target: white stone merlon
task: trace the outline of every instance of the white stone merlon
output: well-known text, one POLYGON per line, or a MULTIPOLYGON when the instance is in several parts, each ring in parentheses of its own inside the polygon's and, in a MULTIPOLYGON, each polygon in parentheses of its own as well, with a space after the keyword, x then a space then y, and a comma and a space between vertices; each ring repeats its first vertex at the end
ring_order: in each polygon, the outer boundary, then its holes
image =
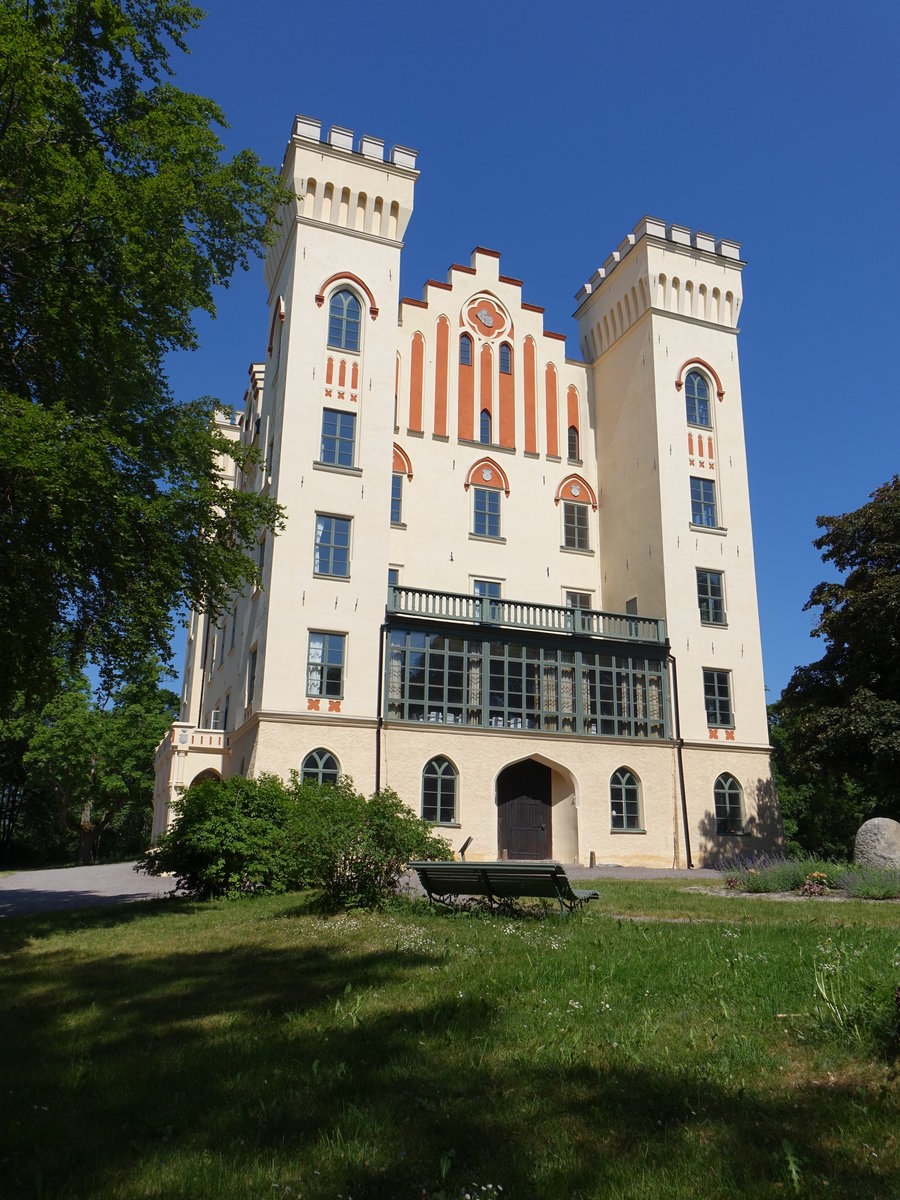
POLYGON ((625 239, 618 245, 618 252, 620 258, 624 258, 635 244, 635 236, 632 232, 631 234, 626 235, 625 239))
POLYGON ((340 126, 332 126, 329 131, 328 138, 329 144, 333 147, 353 152, 353 131, 340 126))
POLYGON ((642 236, 647 235, 665 238, 666 234, 666 224, 664 220, 646 215, 634 226, 633 232, 636 240, 639 240, 642 236))
POLYGON ((589 282, 592 289, 598 286, 606 276, 606 270, 602 267, 598 267, 596 271, 591 275, 589 282))
POLYGON ((602 267, 607 275, 613 270, 620 260, 620 255, 617 251, 613 251, 605 261, 602 267))
POLYGON ((716 250, 719 255, 723 257, 735 260, 740 260, 740 250, 741 244, 732 240, 720 239, 716 243, 716 250))
POLYGON ((392 149, 391 154, 391 162, 397 166, 415 169, 418 150, 399 145, 395 145, 392 149))
POLYGON ((714 235, 698 231, 693 234, 692 243, 696 249, 706 251, 711 253, 715 253, 716 240, 714 235))
POLYGON ((687 227, 679 225, 673 223, 668 226, 667 235, 669 240, 677 244, 691 246, 691 230, 687 227))
POLYGON ((294 134, 295 136, 318 142, 321 140, 321 122, 312 118, 297 114, 295 117, 294 134))
POLYGON ((591 287, 590 283, 584 283, 576 294, 576 300, 579 305, 582 302, 591 294, 591 287))
POLYGON ((375 159, 384 162, 384 140, 372 137, 368 135, 363 135, 360 139, 360 153, 366 157, 375 159))

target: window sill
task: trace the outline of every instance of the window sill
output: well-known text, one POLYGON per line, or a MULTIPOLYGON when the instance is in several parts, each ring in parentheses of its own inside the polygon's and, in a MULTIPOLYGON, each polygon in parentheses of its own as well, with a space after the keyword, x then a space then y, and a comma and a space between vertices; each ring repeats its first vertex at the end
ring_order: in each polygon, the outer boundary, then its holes
POLYGON ((455 829, 461 829, 461 823, 457 822, 450 822, 430 821, 426 818, 422 818, 426 820, 429 825, 434 828, 455 829))
POLYGON ((646 835, 646 829, 626 829, 610 828, 610 835, 646 835))
POLYGON ((727 534, 727 528, 718 526, 712 527, 704 525, 699 525, 692 522, 689 523, 691 531, 713 534, 723 536, 727 534))
POLYGON ((474 540, 480 542, 505 545, 507 539, 501 536, 480 535, 470 531, 469 536, 469 540, 474 540))
POLYGON ((537 451, 530 451, 526 450, 524 453, 524 457, 527 458, 539 459, 541 454, 537 451))
POLYGON ((708 730, 717 730, 734 731, 736 727, 734 724, 715 724, 708 721, 707 726, 708 730))
POLYGON ((390 524, 392 529, 405 530, 407 529, 407 524, 404 522, 393 522, 393 520, 390 524))
POLYGON ((317 471, 321 471, 354 477, 361 477, 363 473, 362 468, 340 466, 342 465, 325 463, 317 460, 313 462, 313 469, 317 471))
POLYGON ((418 438, 424 438, 424 431, 410 428, 407 428, 406 433, 407 436, 418 438))
POLYGON ((595 552, 591 548, 582 549, 574 547, 569 547, 564 545, 560 545, 560 552, 584 556, 593 557, 595 552))
POLYGON ((313 578, 320 579, 325 579, 338 581, 349 582, 350 578, 350 574, 344 575, 337 575, 313 571, 313 578))
POLYGON ((705 628, 716 629, 727 629, 728 627, 727 622, 724 621, 720 622, 706 621, 701 618, 701 626, 705 628))
POLYGON ((573 465, 579 467, 583 467, 583 460, 579 458, 573 458, 571 457, 567 459, 568 465, 573 465))
POLYGON ((712 429, 712 423, 706 424, 687 420, 687 425, 691 428, 701 429, 706 430, 711 433, 712 429))
POLYGON ((557 455, 552 455, 548 453, 546 456, 546 461, 556 463, 562 463, 562 458, 557 455))
POLYGON ((354 350, 328 343, 327 349, 334 352, 351 356, 356 358, 360 358, 361 354, 360 350, 354 350))
POLYGON ((721 832, 717 830, 716 836, 721 838, 738 837, 747 837, 752 836, 747 830, 742 829, 731 832, 721 832))

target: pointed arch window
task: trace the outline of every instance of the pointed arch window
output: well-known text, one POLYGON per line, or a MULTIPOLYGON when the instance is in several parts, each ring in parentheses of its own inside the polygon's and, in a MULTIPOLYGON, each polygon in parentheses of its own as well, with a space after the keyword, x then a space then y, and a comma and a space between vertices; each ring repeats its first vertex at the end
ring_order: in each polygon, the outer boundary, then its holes
POLYGON ((465 366, 472 366, 472 361, 473 345, 471 337, 466 334, 460 336, 459 345, 459 364, 465 366))
POLYGON ((714 785, 714 795, 717 835, 733 835, 743 833, 742 789, 739 783, 732 775, 725 773, 718 777, 714 785))
POLYGON ((342 289, 332 296, 329 307, 328 346, 355 353, 359 353, 361 308, 358 298, 349 289, 342 289))
POLYGON ((508 343, 502 343, 499 350, 499 370, 501 374, 511 374, 512 370, 512 363, 511 348, 508 343))
POLYGON ((686 414, 688 423, 704 427, 711 427, 709 399, 709 387, 703 375, 696 371, 692 371, 688 375, 685 382, 686 414))
POLYGON ((610 781, 611 831, 642 831, 643 827, 641 811, 641 792, 639 779, 631 770, 623 767, 614 772, 610 781))
POLYGON ((490 445, 492 441, 491 414, 488 409, 482 409, 480 416, 480 422, 479 439, 481 444, 490 445))
POLYGON ((576 462, 580 462, 580 457, 579 432, 577 426, 571 425, 568 429, 568 460, 576 462))
POLYGON ((337 783, 340 773, 340 765, 335 756, 325 748, 317 748, 305 756, 301 769, 301 781, 333 785, 337 783))
POLYGON ((430 760, 423 769, 422 784, 422 818, 432 823, 448 825, 457 823, 457 808, 458 774, 453 764, 445 757, 439 756, 430 760))

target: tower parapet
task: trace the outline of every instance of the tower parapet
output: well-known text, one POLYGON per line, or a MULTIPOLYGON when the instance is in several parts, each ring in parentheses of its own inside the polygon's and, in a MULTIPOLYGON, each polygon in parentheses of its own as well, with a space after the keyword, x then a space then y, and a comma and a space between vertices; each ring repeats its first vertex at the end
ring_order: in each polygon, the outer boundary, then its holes
POLYGON ((574 315, 579 322, 580 344, 586 361, 594 361, 615 342, 650 308, 736 330, 741 299, 740 274, 744 264, 740 257, 740 243, 645 215, 576 293, 577 308, 574 315))
POLYGON ((320 121, 297 115, 280 171, 284 182, 292 188, 297 196, 279 215, 281 227, 275 244, 270 248, 266 263, 266 284, 272 290, 294 222, 341 230, 362 238, 401 246, 413 207, 413 189, 419 173, 416 169, 417 150, 395 144, 386 154, 384 140, 365 134, 357 136, 352 130, 332 125, 324 137, 320 121))

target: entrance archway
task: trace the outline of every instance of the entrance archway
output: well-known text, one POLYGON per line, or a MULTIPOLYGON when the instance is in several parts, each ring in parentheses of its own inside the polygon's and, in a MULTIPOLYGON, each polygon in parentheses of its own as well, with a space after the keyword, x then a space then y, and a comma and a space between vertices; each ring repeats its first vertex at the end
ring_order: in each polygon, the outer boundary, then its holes
POLYGON ((511 860, 539 860, 552 858, 552 783, 550 767, 533 759, 529 759, 512 764, 503 770, 497 778, 496 791, 498 814, 498 849, 500 858, 506 857, 511 860))

